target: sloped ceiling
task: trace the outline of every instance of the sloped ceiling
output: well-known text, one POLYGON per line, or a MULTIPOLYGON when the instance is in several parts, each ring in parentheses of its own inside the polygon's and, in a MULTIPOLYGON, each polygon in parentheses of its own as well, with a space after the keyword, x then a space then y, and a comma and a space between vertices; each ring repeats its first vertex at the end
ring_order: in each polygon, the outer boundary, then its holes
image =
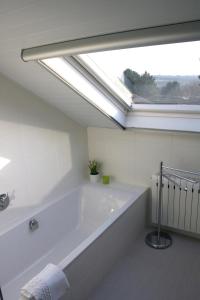
POLYGON ((40 0, 0 0, 0 72, 64 112, 68 116, 84 126, 116 127, 113 123, 92 107, 81 98, 34 62, 25 63, 21 60, 20 55, 21 49, 51 43, 102 34, 147 27, 194 20, 200 19, 200 0, 126 0, 122 1, 116 0, 40 0))

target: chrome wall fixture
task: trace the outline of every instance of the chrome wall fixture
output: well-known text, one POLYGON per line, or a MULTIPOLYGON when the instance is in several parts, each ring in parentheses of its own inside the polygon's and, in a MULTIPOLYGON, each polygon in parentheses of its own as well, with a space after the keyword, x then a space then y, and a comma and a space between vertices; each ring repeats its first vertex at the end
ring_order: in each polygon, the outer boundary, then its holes
POLYGON ((35 218, 31 218, 33 219, 30 219, 29 223, 29 227, 30 231, 34 231, 39 228, 39 223, 35 218))
POLYGON ((0 194, 0 211, 5 210, 8 206, 10 201, 9 197, 7 193, 2 193, 4 194, 0 194))
MULTIPOLYGON (((165 178, 181 189, 181 180, 185 180, 183 181, 193 184, 200 184, 200 172, 195 172, 178 169, 173 168, 166 166, 161 161, 160 165, 159 180, 159 186, 158 207, 158 219, 157 230, 152 232, 148 233, 145 239, 146 244, 153 248, 158 249, 165 249, 172 245, 172 239, 170 235, 168 233, 161 231, 162 205, 163 205, 162 201, 163 187, 163 178, 165 178)), ((184 189, 187 193, 187 187, 184 187, 184 189)))

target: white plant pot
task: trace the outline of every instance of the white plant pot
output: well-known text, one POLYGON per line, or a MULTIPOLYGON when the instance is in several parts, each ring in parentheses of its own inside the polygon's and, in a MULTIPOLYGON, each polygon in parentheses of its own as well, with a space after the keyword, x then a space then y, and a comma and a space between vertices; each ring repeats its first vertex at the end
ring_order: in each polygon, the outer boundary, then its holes
POLYGON ((99 181, 100 175, 99 174, 93 175, 90 174, 90 182, 93 183, 97 183, 99 181))

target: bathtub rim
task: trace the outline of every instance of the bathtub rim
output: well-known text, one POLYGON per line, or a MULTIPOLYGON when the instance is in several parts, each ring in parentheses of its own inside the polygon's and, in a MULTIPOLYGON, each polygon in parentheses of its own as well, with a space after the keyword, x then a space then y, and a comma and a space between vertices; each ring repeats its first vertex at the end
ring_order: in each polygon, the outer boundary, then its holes
POLYGON ((81 189, 85 186, 89 186, 107 188, 116 188, 120 190, 126 189, 130 190, 139 189, 144 189, 144 190, 149 188, 148 186, 140 185, 132 185, 119 182, 115 181, 108 185, 104 185, 100 183, 91 183, 87 180, 88 181, 84 181, 76 186, 72 188, 64 194, 57 197, 46 202, 46 201, 41 205, 36 208, 33 209, 33 212, 23 217, 22 219, 14 221, 13 223, 9 224, 7 228, 2 229, 0 232, 0 237, 12 230, 16 227, 19 226, 24 223, 28 223, 31 218, 36 218, 37 220, 37 215, 41 213, 43 210, 47 209, 51 206, 61 201, 72 194, 77 191, 81 191, 81 189))
POLYGON ((46 201, 41 205, 36 208, 33 209, 33 212, 28 215, 24 216, 22 219, 14 221, 12 224, 8 225, 8 228, 5 228, 0 231, 0 237, 5 234, 12 230, 16 227, 19 226, 24 223, 28 222, 30 219, 35 218, 37 219, 37 215, 41 213, 42 211, 47 209, 51 206, 61 201, 66 197, 70 196, 73 193, 77 191, 81 190, 82 186, 86 185, 83 183, 80 184, 75 187, 74 187, 64 194, 54 199, 52 199, 46 202, 46 201))

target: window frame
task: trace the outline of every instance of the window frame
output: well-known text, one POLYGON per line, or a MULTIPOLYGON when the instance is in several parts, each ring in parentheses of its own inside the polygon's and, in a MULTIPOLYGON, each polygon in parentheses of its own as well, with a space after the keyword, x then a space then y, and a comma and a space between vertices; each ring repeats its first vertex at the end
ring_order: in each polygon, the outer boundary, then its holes
POLYGON ((65 79, 56 71, 45 63, 42 59, 37 61, 39 65, 46 69, 49 72, 59 79, 62 82, 73 90, 80 96, 104 115, 114 122, 117 126, 124 130, 126 129, 125 124, 126 113, 127 111, 121 106, 116 104, 118 104, 115 98, 110 94, 105 90, 96 82, 94 80, 89 73, 86 72, 81 66, 77 64, 73 57, 70 57, 66 59, 65 57, 58 57, 61 58, 69 64, 79 75, 80 76, 84 77, 89 84, 101 94, 102 94, 111 105, 115 106, 116 110, 118 110, 118 114, 117 118, 116 118, 112 116, 108 113, 99 105, 97 105, 93 102, 77 88, 75 87, 71 84, 65 79))
MULTIPOLYGON (((57 57, 69 57, 73 59, 77 55, 87 53, 124 48, 138 47, 145 46, 193 41, 200 40, 200 20, 194 20, 192 21, 184 22, 153 27, 136 29, 95 36, 49 44, 34 47, 21 50, 21 57, 24 62, 32 61, 36 61, 38 62, 43 59, 57 57)), ((142 114, 153 114, 153 119, 160 118, 161 111, 163 117, 170 122, 173 114, 176 113, 177 120, 183 118, 187 121, 191 119, 191 117, 197 121, 198 123, 194 132, 200 132, 200 113, 199 108, 195 108, 193 105, 189 105, 190 109, 181 105, 176 105, 164 107, 161 108, 159 104, 155 104, 153 107, 147 104, 132 104, 133 112, 131 112, 126 108, 121 105, 120 101, 117 101, 115 96, 115 104, 122 108, 120 109, 128 112, 126 125, 122 128, 131 127, 129 121, 135 117, 133 115, 138 114, 138 118, 142 118, 142 114)), ((188 130, 184 126, 183 131, 192 131, 189 125, 188 130)), ((96 84, 102 88, 104 88, 101 83, 96 84)), ((152 124, 148 129, 155 128, 152 124)), ((146 128, 141 124, 139 128, 146 128)), ((163 129, 158 126, 155 129, 163 129)), ((50 71, 52 73, 59 78, 54 72, 50 71)), ((74 89, 79 95, 80 93, 74 89)), ((172 130, 176 130, 175 126, 172 130)), ((108 88, 107 91, 109 93, 108 88)))

